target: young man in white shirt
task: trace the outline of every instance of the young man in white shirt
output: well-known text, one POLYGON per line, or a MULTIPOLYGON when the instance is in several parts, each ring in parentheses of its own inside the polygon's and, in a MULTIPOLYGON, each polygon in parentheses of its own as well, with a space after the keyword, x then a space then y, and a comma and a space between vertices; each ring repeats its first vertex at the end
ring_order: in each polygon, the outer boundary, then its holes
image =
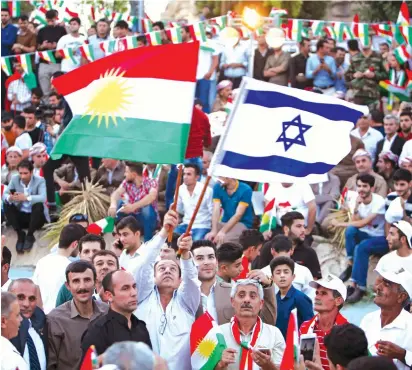
POLYGON ((20 114, 25 108, 31 105, 31 92, 26 83, 24 79, 25 73, 19 62, 15 62, 14 65, 15 71, 21 74, 21 77, 11 82, 7 89, 7 98, 11 103, 11 111, 16 114, 20 114))
POLYGON ((77 224, 69 224, 64 227, 60 235, 57 253, 53 254, 49 254, 42 258, 38 261, 33 276, 34 283, 39 286, 42 298, 44 311, 47 315, 55 306, 57 296, 62 284, 66 281, 65 272, 66 267, 71 263, 69 256, 78 256, 78 242, 87 232, 83 227, 77 224))
MULTIPOLYGON (((315 294, 315 290, 308 284, 313 280, 313 276, 308 268, 297 263, 295 263, 294 270, 294 276, 293 285, 297 290, 301 291, 305 294, 314 302, 315 294)), ((270 242, 271 246, 271 253, 274 258, 281 256, 291 257, 293 253, 293 247, 292 243, 290 239, 284 235, 278 235, 270 242)), ((262 269, 266 276, 271 276, 271 271, 270 264, 262 269)), ((279 288, 275 285, 275 292, 278 292, 279 288)))
POLYGON ((70 33, 61 37, 57 44, 57 50, 63 50, 64 54, 58 57, 64 57, 61 62, 61 72, 69 72, 75 69, 80 66, 81 58, 81 53, 79 48, 85 41, 87 38, 79 33, 79 29, 81 25, 81 20, 77 17, 73 17, 69 22, 69 31, 70 33), (68 49, 72 49, 73 56, 67 55, 68 49))
POLYGON ((347 222, 339 222, 333 219, 333 225, 337 227, 345 227, 345 243, 348 260, 348 267, 340 276, 341 280, 346 281, 352 276, 351 285, 348 289, 348 303, 355 303, 361 300, 366 292, 368 267, 370 255, 374 254, 383 255, 388 252, 388 245, 385 238, 384 227, 385 202, 383 198, 377 194, 373 193, 375 182, 375 178, 369 174, 359 174, 357 178, 357 186, 358 196, 351 221, 347 222))
POLYGON ((382 271, 390 271, 395 267, 401 267, 408 271, 412 274, 412 225, 406 221, 402 220, 397 222, 396 222, 390 226, 387 237, 389 248, 391 252, 381 257, 376 267, 377 270, 382 271))
MULTIPOLYGON (((200 168, 195 164, 187 163, 183 171, 183 183, 180 187, 177 205, 177 212, 183 216, 182 223, 176 228, 175 232, 181 234, 185 233, 196 207, 204 186, 203 184, 199 182, 200 174, 200 168)), ((195 219, 192 229, 192 237, 194 241, 204 239, 206 234, 210 232, 211 228, 213 205, 213 190, 209 187, 208 187, 195 219)))
POLYGON ((402 268, 392 266, 395 268, 391 271, 374 270, 379 274, 375 283, 374 288, 376 295, 373 302, 380 308, 380 310, 367 314, 361 322, 360 326, 365 332, 368 342, 368 348, 370 353, 375 356, 383 356, 392 359, 399 370, 409 370, 412 365, 412 315, 404 309, 405 304, 409 301, 412 296, 412 274, 402 268))
POLYGON ((25 131, 26 125, 26 121, 24 117, 20 116, 16 116, 13 121, 13 125, 12 129, 16 136, 15 143, 14 145, 18 147, 23 153, 22 160, 29 157, 29 151, 32 146, 32 140, 29 134, 25 131))

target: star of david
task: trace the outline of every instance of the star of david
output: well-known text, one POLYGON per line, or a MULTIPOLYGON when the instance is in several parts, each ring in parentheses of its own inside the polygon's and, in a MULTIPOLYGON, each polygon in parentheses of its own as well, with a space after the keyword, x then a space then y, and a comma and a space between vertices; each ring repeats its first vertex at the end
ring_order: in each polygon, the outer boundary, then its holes
POLYGON ((283 142, 285 151, 288 151, 293 144, 301 145, 302 146, 306 146, 304 137, 304 133, 309 130, 313 126, 302 124, 300 115, 297 115, 292 121, 288 121, 282 122, 283 130, 276 142, 283 142), (296 126, 299 130, 299 134, 294 138, 287 137, 287 129, 292 126, 296 126))

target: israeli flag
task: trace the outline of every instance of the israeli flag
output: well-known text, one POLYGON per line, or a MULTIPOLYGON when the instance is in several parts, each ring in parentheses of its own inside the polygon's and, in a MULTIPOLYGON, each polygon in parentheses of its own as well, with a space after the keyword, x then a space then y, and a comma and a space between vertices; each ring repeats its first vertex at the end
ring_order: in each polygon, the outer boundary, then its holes
POLYGON ((248 78, 244 78, 232 112, 228 120, 226 129, 221 138, 210 167, 210 175, 229 177, 248 181, 263 182, 286 182, 293 183, 299 181, 314 183, 325 181, 326 173, 341 161, 351 150, 350 133, 360 116, 369 114, 366 106, 359 106, 336 98, 302 90, 281 86, 248 78))

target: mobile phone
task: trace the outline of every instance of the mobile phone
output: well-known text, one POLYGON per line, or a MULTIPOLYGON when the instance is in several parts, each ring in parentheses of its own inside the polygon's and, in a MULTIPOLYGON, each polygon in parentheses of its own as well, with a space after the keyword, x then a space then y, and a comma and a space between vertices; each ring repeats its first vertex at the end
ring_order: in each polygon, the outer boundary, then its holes
POLYGON ((304 361, 313 361, 314 355, 315 344, 316 338, 316 334, 305 334, 301 336, 300 343, 300 352, 303 356, 304 357, 304 361))
POLYGON ((262 347, 258 347, 257 350, 269 356, 271 356, 271 350, 268 348, 262 347))
POLYGON ((14 189, 10 189, 10 192, 13 196, 16 192, 16 190, 14 189))

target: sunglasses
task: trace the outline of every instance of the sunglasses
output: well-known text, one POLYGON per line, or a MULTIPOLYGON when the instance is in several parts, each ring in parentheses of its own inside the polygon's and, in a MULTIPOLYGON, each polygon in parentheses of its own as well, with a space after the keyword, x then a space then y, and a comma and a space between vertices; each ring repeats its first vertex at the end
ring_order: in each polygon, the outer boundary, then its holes
POLYGON ((74 214, 76 215, 72 215, 69 220, 69 224, 71 222, 88 222, 88 216, 83 214, 74 214))

